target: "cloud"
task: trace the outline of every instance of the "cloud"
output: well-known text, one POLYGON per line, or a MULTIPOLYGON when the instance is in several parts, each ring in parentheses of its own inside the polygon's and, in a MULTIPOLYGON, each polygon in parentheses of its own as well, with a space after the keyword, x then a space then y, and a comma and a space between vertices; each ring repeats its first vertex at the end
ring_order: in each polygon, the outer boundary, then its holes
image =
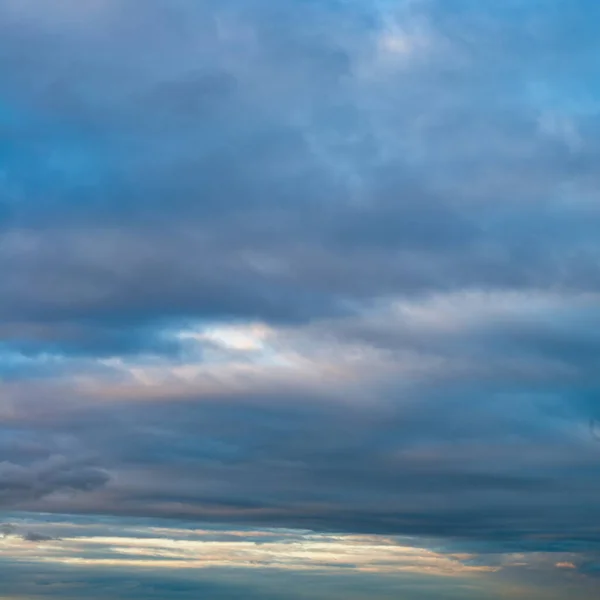
POLYGON ((33 590, 43 596, 81 594, 102 596, 114 592, 122 599, 176 592, 186 598, 205 590, 227 599, 233 598, 244 585, 253 593, 279 598, 285 586, 290 586, 291 598, 361 598, 367 593, 376 598, 386 598, 398 593, 428 598, 442 587, 447 598, 479 598, 486 592, 490 598, 503 598, 508 590, 528 592, 534 597, 558 598, 553 587, 567 584, 578 599, 592 589, 576 566, 565 570, 557 567, 555 562, 570 563, 574 555, 564 552, 512 553, 508 550, 496 554, 459 552, 431 540, 371 535, 320 534, 305 530, 208 527, 198 528, 198 523, 135 519, 21 515, 12 515, 20 528, 33 527, 56 538, 36 546, 15 535, 0 547, 0 569, 6 589, 11 590, 18 578, 32 585, 16 587, 23 593, 33 590), (531 587, 531 576, 545 579, 540 587, 531 587), (30 569, 36 572, 31 578, 22 577, 30 569))
MULTIPOLYGON (((597 6, 586 0, 501 3, 429 0, 390 2, 187 0, 60 2, 50 12, 37 0, 0 5, 0 274, 0 504, 5 510, 145 519, 192 519, 237 530, 304 529, 313 535, 414 536, 445 547, 431 570, 497 568, 514 583, 511 596, 534 598, 545 577, 594 579, 598 563, 598 447, 594 439, 599 383, 598 157, 597 6)), ((230 580, 166 580, 147 576, 130 595, 159 598, 171 592, 225 598, 247 587, 230 580)), ((5 525, 3 543, 16 544, 26 558, 68 536, 33 522, 15 532, 5 525)), ((103 546, 95 556, 60 555, 60 572, 77 563, 100 600, 124 584, 122 573, 109 582, 94 579, 86 561, 115 561, 115 551, 103 546)), ((186 561, 185 543, 169 549, 173 556, 149 556, 166 548, 129 536, 114 546, 134 563, 186 561)), ((9 595, 82 595, 77 582, 53 573, 38 583, 7 586, 9 595)), ((236 550, 264 565, 282 550, 228 541, 228 561, 236 550)), ((403 569, 405 559, 384 547, 377 566, 403 569)), ((360 543, 343 558, 344 565, 368 566, 360 543)), ((417 577, 406 594, 440 596, 417 577)), ((257 574, 253 584, 261 598, 280 598, 257 574)), ((85 538, 88 547, 120 537, 114 530, 85 538)), ((301 557, 293 545, 277 559, 299 568, 301 557)), ((327 548, 325 561, 305 557, 311 568, 329 568, 336 561, 327 548)), ((370 598, 368 576, 348 592, 370 598)), ((311 578, 311 588, 297 598, 328 596, 311 578)), ((402 595, 394 585, 382 584, 386 598, 402 595)), ((467 593, 453 588, 447 598, 467 593)))
POLYGON ((42 498, 54 493, 63 492, 91 491, 105 484, 108 480, 108 475, 101 470, 87 465, 72 461, 61 456, 51 456, 45 460, 25 465, 17 464, 6 461, 0 463, 0 503, 5 506, 10 506, 20 502, 42 498))
POLYGON ((9 523, 4 523, 0 525, 0 534, 1 532, 3 537, 6 537, 12 534, 15 530, 15 526, 9 523))
MULTIPOLYGON (((170 320, 228 318, 302 321, 372 301, 379 296, 470 287, 524 289, 554 286, 596 291, 595 208, 584 200, 594 187, 594 122, 563 107, 532 104, 528 89, 530 72, 553 83, 552 68, 540 62, 557 40, 551 15, 532 39, 536 47, 527 62, 520 61, 523 38, 511 22, 494 21, 494 8, 451 14, 435 2, 396 10, 375 5, 368 15, 356 5, 319 8, 289 0, 276 10, 264 2, 255 2, 251 11, 236 1, 193 8, 189 3, 150 2, 135 10, 113 1, 112 18, 96 22, 94 35, 78 36, 65 23, 40 17, 35 26, 25 19, 3 36, 4 54, 15 58, 3 68, 12 91, 6 102, 13 135, 21 139, 5 168, 8 220, 0 239, 0 255, 5 291, 0 318, 12 327, 4 339, 38 349, 54 344, 66 352, 121 352, 128 347, 165 352, 151 332, 170 320), (427 31, 428 45, 420 59, 377 75, 378 48, 391 30, 427 31), (567 122, 586 132, 574 157, 571 142, 548 138, 547 115, 551 108, 554 123, 567 122)), ((585 58, 584 49, 573 48, 576 58, 585 58)))
POLYGON ((597 448, 586 424, 597 407, 590 389, 598 371, 589 349, 596 342, 585 326, 595 316, 595 295, 565 293, 468 293, 394 300, 364 314, 290 326, 234 325, 184 329, 179 336, 201 348, 214 347, 214 353, 189 351, 187 361, 141 360, 134 356, 104 363, 104 370, 94 370, 91 358, 84 376, 79 363, 65 362, 61 375, 36 381, 14 380, 3 404, 13 429, 7 446, 17 457, 29 452, 30 460, 54 452, 95 455, 111 480, 103 487, 88 486, 86 495, 15 498, 10 505, 31 510, 188 518, 329 531, 366 532, 437 536, 531 549, 544 548, 551 540, 566 551, 574 544, 597 542, 587 528, 596 515, 597 448))
POLYGON ((33 542, 35 543, 40 542, 52 541, 53 537, 38 533, 30 531, 24 534, 22 538, 26 541, 33 542))

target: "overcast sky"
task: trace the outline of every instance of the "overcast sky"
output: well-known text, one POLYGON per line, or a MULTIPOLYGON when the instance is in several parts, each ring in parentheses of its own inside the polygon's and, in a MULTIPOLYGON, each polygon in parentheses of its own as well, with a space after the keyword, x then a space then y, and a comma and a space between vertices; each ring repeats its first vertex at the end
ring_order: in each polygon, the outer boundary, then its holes
POLYGON ((0 600, 565 600, 592 600, 600 590, 600 265, 600 2, 588 0, 0 0, 0 600))

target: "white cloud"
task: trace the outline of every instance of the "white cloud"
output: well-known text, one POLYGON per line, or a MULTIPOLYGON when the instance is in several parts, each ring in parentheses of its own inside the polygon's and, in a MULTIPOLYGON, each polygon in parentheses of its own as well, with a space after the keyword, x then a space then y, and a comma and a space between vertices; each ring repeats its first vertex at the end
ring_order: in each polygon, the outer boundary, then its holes
POLYGON ((0 541, 0 557, 9 557, 13 560, 32 561, 42 563, 60 563, 72 565, 146 567, 173 569, 194 569, 214 567, 249 568, 270 568, 300 571, 307 570, 333 571, 351 568, 355 571, 377 573, 422 573, 448 577, 497 571, 498 567, 466 564, 473 556, 442 554, 429 549, 412 545, 404 545, 388 537, 371 535, 334 535, 285 530, 253 531, 222 530, 186 531, 164 528, 126 528, 122 535, 90 535, 83 527, 79 533, 76 525, 64 524, 41 525, 41 529, 51 529, 53 534, 61 531, 60 539, 45 540, 33 543, 16 534, 7 536, 0 541))

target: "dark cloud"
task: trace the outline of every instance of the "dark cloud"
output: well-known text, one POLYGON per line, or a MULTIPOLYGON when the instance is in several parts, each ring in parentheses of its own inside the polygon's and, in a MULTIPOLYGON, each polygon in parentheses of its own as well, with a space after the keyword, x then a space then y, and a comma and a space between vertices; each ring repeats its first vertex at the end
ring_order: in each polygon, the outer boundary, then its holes
POLYGON ((390 398, 390 402, 355 407, 342 401, 337 407, 323 396, 288 397, 287 391, 227 397, 177 400, 142 406, 133 404, 70 411, 53 417, 51 436, 68 436, 90 453, 101 453, 104 468, 115 476, 106 494, 20 504, 36 510, 62 510, 186 518, 320 529, 456 537, 460 538, 525 541, 536 534, 551 539, 590 540, 589 523, 597 519, 597 447, 588 433, 580 412, 569 410, 569 398, 482 386, 474 390, 446 384, 444 392, 413 389, 405 398, 390 398))
POLYGON ((109 478, 105 472, 92 466, 88 466, 61 456, 51 456, 45 460, 28 464, 18 464, 7 461, 0 463, 0 503, 5 506, 13 506, 14 504, 39 499, 54 493, 66 492, 91 491, 106 484, 109 478))
POLYGON ((27 531, 23 536, 23 540, 35 543, 39 542, 50 541, 54 539, 50 536, 32 531, 27 531))
POLYGON ((1 533, 3 537, 5 537, 12 534, 16 530, 15 526, 9 523, 4 523, 0 525, 0 533, 1 533))

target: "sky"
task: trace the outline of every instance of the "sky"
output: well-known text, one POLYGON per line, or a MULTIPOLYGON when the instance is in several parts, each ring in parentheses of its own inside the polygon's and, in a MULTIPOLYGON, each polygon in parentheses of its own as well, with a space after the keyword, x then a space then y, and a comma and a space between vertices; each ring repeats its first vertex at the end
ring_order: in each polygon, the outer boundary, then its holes
POLYGON ((600 3, 585 0, 0 0, 0 600, 592 600, 600 588, 600 3))

